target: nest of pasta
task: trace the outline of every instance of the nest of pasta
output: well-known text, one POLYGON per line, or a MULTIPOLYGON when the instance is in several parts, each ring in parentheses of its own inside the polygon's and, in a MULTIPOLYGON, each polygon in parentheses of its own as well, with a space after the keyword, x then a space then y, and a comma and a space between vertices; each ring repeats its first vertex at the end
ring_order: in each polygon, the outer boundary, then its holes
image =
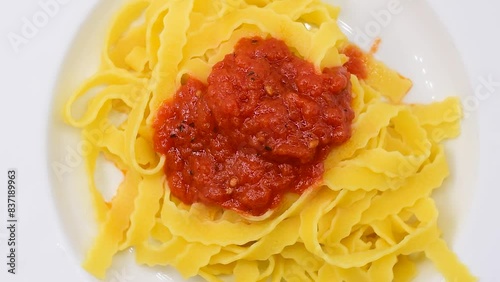
POLYGON ((282 40, 299 56, 313 63, 317 69, 344 65, 349 59, 339 51, 350 43, 337 25, 339 9, 316 0, 280 1, 263 0, 219 1, 189 0, 134 0, 125 5, 114 18, 104 45, 101 68, 78 89, 66 105, 64 117, 68 124, 81 129, 83 138, 96 130, 103 132, 104 138, 98 141, 87 139, 93 146, 86 159, 89 185, 100 229, 82 266, 98 278, 104 278, 115 253, 133 246, 138 263, 149 265, 172 265, 186 278, 199 275, 209 281, 218 281, 227 275, 241 281, 409 281, 416 275, 415 254, 424 253, 451 282, 457 279, 474 280, 441 238, 437 222, 438 212, 431 196, 434 189, 440 187, 449 173, 442 141, 459 136, 461 115, 460 101, 454 98, 427 105, 410 105, 400 102, 411 87, 411 82, 372 57, 367 55, 368 77, 361 79, 352 74, 351 79, 355 116, 351 140, 333 149, 324 163, 325 171, 321 183, 300 195, 289 194, 277 209, 261 218, 246 217, 234 212, 201 204, 185 205, 170 194, 163 170, 165 158, 154 151, 152 125, 156 111, 162 102, 173 96, 185 73, 204 81, 215 63, 221 61, 242 37, 271 36, 282 40), (96 160, 101 153, 125 174, 113 200, 106 202, 96 186, 94 176, 96 160), (72 112, 72 106, 80 97, 92 91, 96 92, 83 115, 77 118, 72 112), (127 114, 127 119, 118 126, 108 120, 111 110, 127 114))

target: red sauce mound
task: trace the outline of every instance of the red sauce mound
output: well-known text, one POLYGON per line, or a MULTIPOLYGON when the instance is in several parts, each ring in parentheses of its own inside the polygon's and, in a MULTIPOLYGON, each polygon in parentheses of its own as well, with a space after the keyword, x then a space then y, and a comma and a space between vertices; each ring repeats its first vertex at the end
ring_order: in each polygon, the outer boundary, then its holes
POLYGON ((158 111, 155 123, 155 149, 167 157, 165 168, 172 194, 187 204, 198 202, 234 210, 245 214, 260 215, 277 206, 286 192, 301 193, 320 179, 324 170, 323 161, 331 148, 348 140, 351 135, 351 123, 354 117, 351 107, 351 89, 348 71, 343 67, 324 69, 322 73, 316 73, 312 64, 292 54, 284 42, 273 38, 267 39, 257 37, 241 39, 234 51, 214 66, 207 85, 191 77, 180 87, 173 100, 165 102, 158 111))

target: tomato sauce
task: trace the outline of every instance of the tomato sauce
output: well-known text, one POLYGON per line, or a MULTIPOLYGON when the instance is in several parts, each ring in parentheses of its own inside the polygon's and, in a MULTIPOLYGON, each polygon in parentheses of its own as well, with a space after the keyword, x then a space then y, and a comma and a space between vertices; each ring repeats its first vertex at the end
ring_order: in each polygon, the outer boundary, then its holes
MULTIPOLYGON (((341 52, 348 57, 349 61, 344 65, 350 73, 356 75, 360 79, 367 79, 368 73, 366 66, 366 55, 358 46, 350 44, 345 47, 341 52)), ((377 48, 379 47, 374 47, 377 48)))
POLYGON ((188 78, 176 93, 174 99, 167 101, 159 108, 154 125, 155 133, 154 137, 155 149, 167 157, 165 168, 171 193, 186 204, 197 202, 218 206, 245 214, 258 216, 277 206, 286 192, 300 193, 319 181, 324 171, 323 162, 332 148, 348 140, 351 135, 351 125, 354 115, 351 106, 351 94, 350 75, 346 67, 326 68, 318 74, 313 65, 293 54, 283 41, 271 38, 241 38, 234 51, 214 66, 206 84, 192 77, 188 78))

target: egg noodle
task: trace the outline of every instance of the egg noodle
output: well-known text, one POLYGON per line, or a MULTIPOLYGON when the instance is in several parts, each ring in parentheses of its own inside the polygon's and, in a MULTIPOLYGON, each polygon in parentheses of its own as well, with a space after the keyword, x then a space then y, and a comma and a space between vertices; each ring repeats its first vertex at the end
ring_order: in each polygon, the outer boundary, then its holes
POLYGON ((362 80, 352 75, 353 108, 356 114, 351 139, 331 152, 325 162, 325 171, 322 183, 300 195, 290 194, 272 214, 257 220, 242 217, 235 212, 199 204, 187 205, 170 195, 164 171, 165 158, 154 151, 152 122, 160 105, 175 94, 186 73, 205 82, 213 65, 232 52, 240 37, 271 36, 282 40, 299 56, 313 63, 317 69, 344 65, 348 58, 340 52, 349 42, 336 23, 339 9, 316 0, 237 0, 219 1, 191 0, 134 0, 128 2, 115 17, 106 39, 99 70, 74 93, 64 108, 65 122, 82 130, 82 137, 94 145, 86 158, 87 176, 98 223, 100 228, 83 264, 84 269, 103 280, 116 252, 134 247, 137 263, 151 266, 168 265, 175 267, 185 278, 199 276, 209 281, 219 281, 228 275, 239 281, 409 281, 416 276, 416 263, 426 256, 448 281, 472 281, 476 280, 444 242, 437 224, 438 212, 431 195, 450 173, 441 141, 459 136, 461 113, 460 100, 453 98, 427 105, 408 105, 400 102, 412 86, 411 82, 372 57, 367 57, 368 78, 362 80), (112 201, 106 202, 94 179, 97 159, 102 154, 125 174, 112 201), (81 115, 76 115, 75 104, 88 95, 93 95, 81 115), (126 120, 117 125, 109 117, 116 112, 126 115, 126 120), (103 139, 87 138, 94 132, 102 132, 103 139))

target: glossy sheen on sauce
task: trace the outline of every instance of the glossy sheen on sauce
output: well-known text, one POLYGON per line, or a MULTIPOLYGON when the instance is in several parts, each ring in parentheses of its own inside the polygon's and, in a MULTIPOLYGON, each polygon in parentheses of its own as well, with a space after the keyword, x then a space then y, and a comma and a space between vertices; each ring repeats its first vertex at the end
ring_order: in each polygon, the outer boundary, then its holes
POLYGON ((348 70, 343 67, 325 69, 318 74, 312 64, 294 55, 282 40, 255 38, 243 38, 236 46, 234 51, 214 66, 206 84, 191 77, 180 87, 173 100, 165 102, 158 111, 155 123, 155 149, 167 157, 165 168, 172 194, 187 204, 198 202, 218 206, 251 215, 261 215, 277 206, 286 192, 300 193, 320 180, 323 170, 323 161, 331 148, 348 140, 351 135, 351 125, 354 115, 351 106, 351 89, 348 70))

